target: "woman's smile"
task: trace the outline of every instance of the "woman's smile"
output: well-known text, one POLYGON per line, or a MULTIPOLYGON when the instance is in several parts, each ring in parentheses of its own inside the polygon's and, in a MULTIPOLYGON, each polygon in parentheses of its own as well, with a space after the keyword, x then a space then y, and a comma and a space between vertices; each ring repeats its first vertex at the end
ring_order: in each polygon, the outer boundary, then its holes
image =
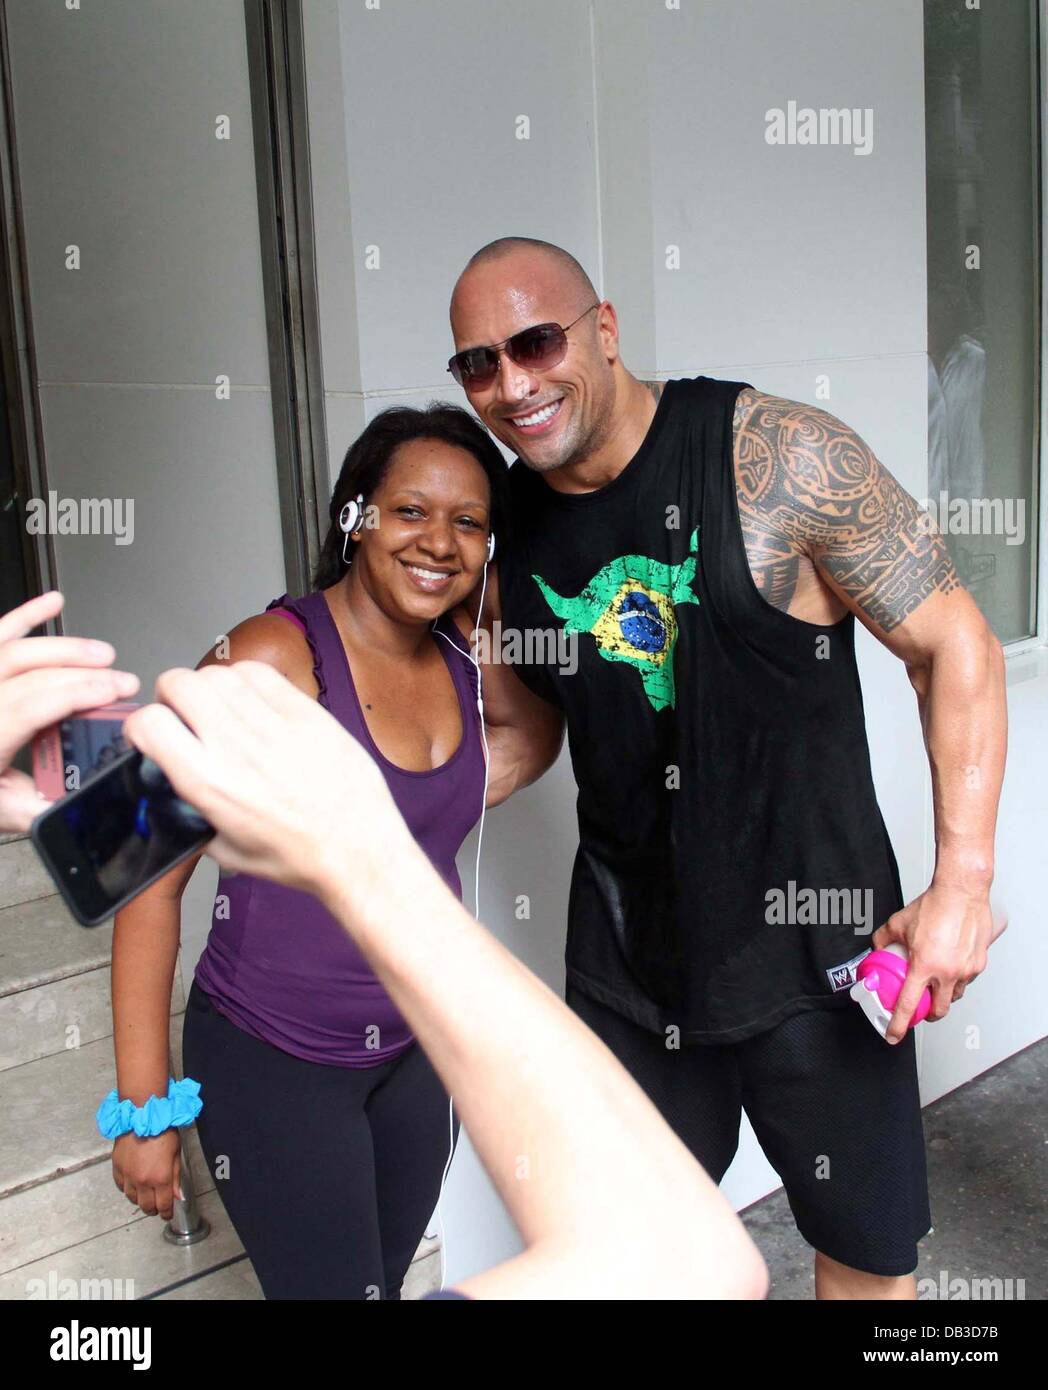
POLYGON ((435 569, 412 562, 401 560, 399 562, 404 568, 411 582, 419 589, 428 593, 440 593, 446 590, 453 582, 460 570, 435 569))

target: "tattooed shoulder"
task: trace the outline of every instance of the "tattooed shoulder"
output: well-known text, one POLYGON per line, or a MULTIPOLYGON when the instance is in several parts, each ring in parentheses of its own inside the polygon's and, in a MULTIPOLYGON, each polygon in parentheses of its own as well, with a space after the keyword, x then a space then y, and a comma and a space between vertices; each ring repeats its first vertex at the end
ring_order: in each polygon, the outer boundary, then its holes
POLYGON ((664 383, 660 381, 646 380, 641 382, 657 402, 660 398, 664 387, 664 383))
POLYGON ((853 430, 820 408, 764 394, 747 387, 737 397, 733 423, 736 484, 744 541, 755 581, 769 602, 787 610, 805 565, 813 565, 834 590, 887 633, 897 626, 934 592, 949 593, 960 584, 943 540, 928 517, 853 430))

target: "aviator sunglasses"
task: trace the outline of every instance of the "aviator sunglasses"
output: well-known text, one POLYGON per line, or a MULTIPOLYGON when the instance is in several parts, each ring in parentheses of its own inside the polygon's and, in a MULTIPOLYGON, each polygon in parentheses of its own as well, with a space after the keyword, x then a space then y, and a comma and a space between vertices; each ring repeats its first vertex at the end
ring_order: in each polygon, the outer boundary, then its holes
POLYGON ((458 383, 465 387, 480 388, 491 384, 498 372, 500 355, 502 351, 516 364, 526 370, 546 370, 559 364, 566 354, 568 345, 567 331, 594 309, 601 307, 599 303, 591 306, 565 327, 555 323, 538 324, 521 331, 499 344, 471 348, 455 354, 450 358, 447 369, 458 383))

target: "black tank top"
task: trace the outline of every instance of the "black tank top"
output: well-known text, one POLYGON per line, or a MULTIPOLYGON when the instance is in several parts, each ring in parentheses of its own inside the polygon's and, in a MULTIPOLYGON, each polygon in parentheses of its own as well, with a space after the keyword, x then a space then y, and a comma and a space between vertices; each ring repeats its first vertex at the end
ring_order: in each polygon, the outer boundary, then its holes
POLYGON ((564 710, 578 797, 579 836, 568 910, 567 977, 579 989, 653 1031, 679 1027, 683 1040, 724 1044, 762 1032, 796 1011, 817 1007, 853 1007, 846 994, 873 933, 902 903, 897 865, 874 793, 851 615, 831 626, 806 623, 770 606, 753 583, 742 540, 733 468, 732 421, 736 396, 746 383, 700 378, 667 382, 648 433, 634 457, 610 484, 589 494, 561 495, 518 460, 510 470, 513 534, 499 557, 503 653, 528 686, 564 710))

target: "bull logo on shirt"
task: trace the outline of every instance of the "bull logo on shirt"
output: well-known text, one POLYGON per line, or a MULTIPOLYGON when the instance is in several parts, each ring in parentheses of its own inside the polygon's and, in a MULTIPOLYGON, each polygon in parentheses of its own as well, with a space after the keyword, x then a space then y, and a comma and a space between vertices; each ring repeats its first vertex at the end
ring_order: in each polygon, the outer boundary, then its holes
POLYGON ((638 669, 646 696, 655 711, 675 706, 673 652, 678 633, 674 605, 700 602, 690 587, 696 572, 698 528, 691 534, 688 557, 679 565, 670 565, 639 555, 620 556, 604 566, 575 598, 557 594, 539 575, 532 576, 555 615, 565 621, 565 632, 589 633, 595 637, 598 652, 605 660, 625 662, 638 669))

